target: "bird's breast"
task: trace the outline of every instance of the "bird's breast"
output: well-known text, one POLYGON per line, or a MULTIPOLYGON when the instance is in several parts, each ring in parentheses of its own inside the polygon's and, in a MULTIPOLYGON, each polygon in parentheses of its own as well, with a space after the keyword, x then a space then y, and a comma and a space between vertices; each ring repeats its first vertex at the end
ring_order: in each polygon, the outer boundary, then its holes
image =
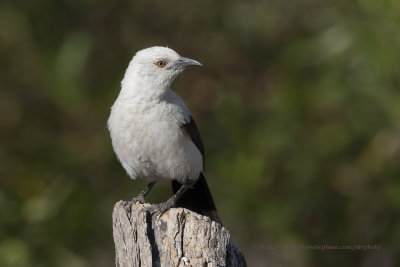
POLYGON ((184 135, 180 127, 184 120, 184 112, 177 106, 166 103, 158 103, 151 106, 143 107, 142 104, 132 105, 114 105, 109 120, 109 126, 114 150, 125 169, 132 178, 136 178, 136 176, 145 176, 153 180, 174 179, 181 181, 188 179, 195 180, 202 170, 202 156, 198 150, 188 137, 184 135))

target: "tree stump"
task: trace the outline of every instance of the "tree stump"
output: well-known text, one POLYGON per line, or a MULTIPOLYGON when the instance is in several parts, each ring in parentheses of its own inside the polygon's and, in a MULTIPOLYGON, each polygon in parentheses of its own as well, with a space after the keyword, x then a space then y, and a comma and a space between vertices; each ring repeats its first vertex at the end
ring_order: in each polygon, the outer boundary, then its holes
POLYGON ((161 216, 152 215, 147 212, 141 212, 143 208, 150 205, 120 201, 114 205, 113 218, 113 231, 116 253, 116 266, 122 267, 139 266, 246 266, 245 259, 237 247, 230 239, 230 235, 228 231, 218 223, 211 221, 208 217, 197 214, 189 210, 181 208, 173 208, 168 210, 161 216))

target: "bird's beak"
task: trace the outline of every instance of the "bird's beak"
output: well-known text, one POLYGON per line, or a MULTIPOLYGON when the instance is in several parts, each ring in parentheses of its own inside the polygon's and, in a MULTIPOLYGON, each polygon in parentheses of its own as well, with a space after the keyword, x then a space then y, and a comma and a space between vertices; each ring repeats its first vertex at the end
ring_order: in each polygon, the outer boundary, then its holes
POLYGON ((183 68, 189 66, 202 66, 204 65, 199 62, 195 60, 189 58, 183 57, 181 57, 181 58, 178 62, 177 64, 179 68, 183 68))

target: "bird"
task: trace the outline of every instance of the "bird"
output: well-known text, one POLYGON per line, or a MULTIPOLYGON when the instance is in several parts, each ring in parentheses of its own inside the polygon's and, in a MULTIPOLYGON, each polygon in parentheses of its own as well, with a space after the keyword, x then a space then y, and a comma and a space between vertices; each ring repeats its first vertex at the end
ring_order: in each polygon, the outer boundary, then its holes
POLYGON ((183 72, 186 67, 193 66, 203 66, 199 61, 181 56, 171 48, 160 46, 154 46, 136 52, 129 64, 122 79, 120 93, 112 106, 107 125, 111 138, 113 149, 118 159, 132 180, 143 176, 149 181, 145 188, 132 201, 146 203, 145 198, 152 188, 157 182, 166 181, 171 183, 173 195, 165 202, 150 205, 147 210, 153 213, 163 214, 167 210, 173 207, 181 207, 209 217, 214 221, 220 223, 215 204, 204 174, 205 153, 204 146, 196 124, 190 112, 182 98, 170 88, 177 76, 183 72))

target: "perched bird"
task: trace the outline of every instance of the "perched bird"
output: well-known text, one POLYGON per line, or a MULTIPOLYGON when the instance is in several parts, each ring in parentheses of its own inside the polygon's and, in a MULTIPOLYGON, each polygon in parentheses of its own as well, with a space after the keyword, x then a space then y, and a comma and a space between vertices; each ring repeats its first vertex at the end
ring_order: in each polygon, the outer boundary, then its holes
POLYGON ((171 181, 174 195, 164 203, 154 204, 149 207, 149 211, 162 213, 173 206, 187 208, 195 212, 208 216, 215 221, 220 222, 216 212, 216 208, 204 175, 204 147, 196 125, 189 111, 184 102, 170 87, 175 78, 188 66, 203 66, 197 61, 183 57, 170 48, 157 46, 138 51, 129 64, 122 81, 120 94, 111 109, 108 125, 112 141, 113 148, 119 160, 131 178, 145 177, 150 181, 144 189, 134 200, 145 204, 145 198, 155 183, 159 181, 171 181))

